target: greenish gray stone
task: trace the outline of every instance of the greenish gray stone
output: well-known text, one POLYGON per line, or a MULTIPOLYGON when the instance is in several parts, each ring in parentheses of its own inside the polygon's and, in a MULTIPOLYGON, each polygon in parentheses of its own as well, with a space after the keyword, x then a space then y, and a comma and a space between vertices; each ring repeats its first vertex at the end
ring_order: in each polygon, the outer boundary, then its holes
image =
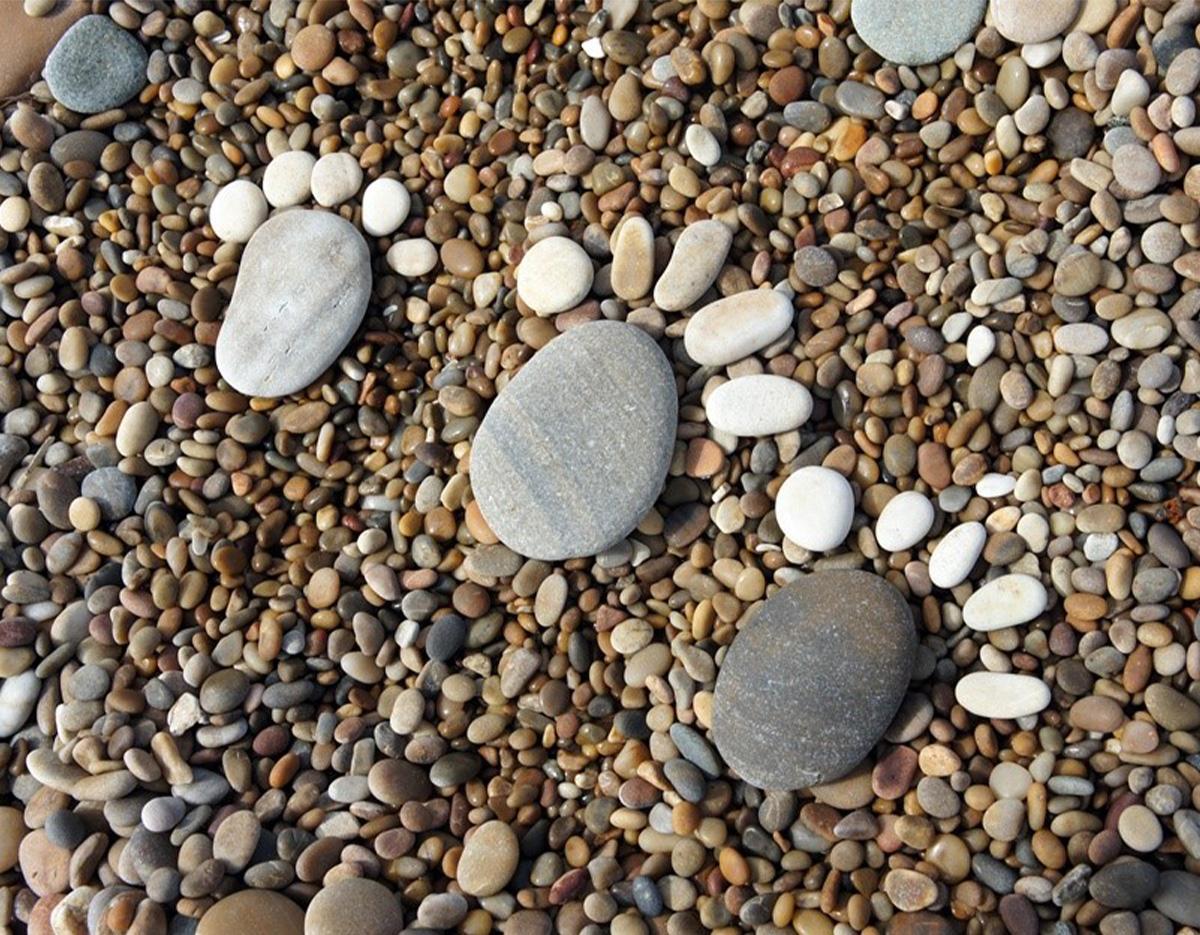
POLYGON ((147 52, 133 34, 119 26, 106 15, 90 15, 81 19, 64 33, 46 60, 43 75, 55 99, 71 110, 83 114, 94 114, 118 107, 137 95, 146 84, 147 52))

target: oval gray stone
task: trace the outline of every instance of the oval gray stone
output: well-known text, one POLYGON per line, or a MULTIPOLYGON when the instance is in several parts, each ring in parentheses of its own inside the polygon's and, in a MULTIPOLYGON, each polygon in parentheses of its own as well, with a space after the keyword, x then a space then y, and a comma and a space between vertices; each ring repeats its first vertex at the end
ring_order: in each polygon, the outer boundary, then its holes
POLYGON ((137 95, 146 84, 147 52, 133 34, 119 26, 106 15, 90 15, 82 18, 63 34, 46 60, 43 75, 55 99, 71 110, 83 114, 99 113, 119 106, 137 95))
POLYGON ((370 254, 365 240, 353 225, 333 213, 295 209, 277 214, 256 230, 242 254, 236 285, 216 342, 216 363, 221 376, 237 391, 251 396, 278 397, 303 389, 331 365, 353 336, 363 318, 371 289, 370 254))
POLYGON ((551 560, 593 555, 615 544, 632 531, 657 498, 669 465, 676 431, 677 397, 671 367, 654 341, 642 330, 621 322, 600 321, 573 328, 546 345, 497 396, 478 431, 471 451, 470 474, 474 494, 490 527, 507 547, 530 558, 551 560))
POLYGON ((773 595, 734 639, 719 672, 714 696, 713 736, 721 756, 745 780, 763 789, 796 789, 837 779, 859 764, 884 734, 902 701, 912 672, 917 645, 910 609, 899 592, 882 578, 862 571, 837 570, 811 573, 773 595))
POLYGON ((954 53, 958 47, 973 36, 983 17, 988 0, 854 0, 850 10, 853 27, 862 40, 883 58, 896 64, 919 65, 940 61, 954 53))

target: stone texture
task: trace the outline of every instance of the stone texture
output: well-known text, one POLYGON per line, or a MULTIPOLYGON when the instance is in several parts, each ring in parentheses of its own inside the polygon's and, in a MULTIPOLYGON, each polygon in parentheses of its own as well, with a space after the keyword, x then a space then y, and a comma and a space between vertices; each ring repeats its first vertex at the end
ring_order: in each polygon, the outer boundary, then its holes
POLYGON ((90 15, 79 20, 60 39, 47 59, 43 74, 54 98, 76 113, 92 114, 118 107, 137 95, 145 85, 148 54, 134 35, 104 15, 90 15))
POLYGON ((883 58, 896 64, 918 65, 939 61, 952 55, 960 45, 972 37, 983 17, 987 0, 854 0, 850 8, 853 25, 860 38, 883 58))
POLYGON ((656 499, 671 457, 677 416, 676 388, 667 360, 650 337, 633 326, 616 322, 596 322, 574 328, 542 349, 497 396, 477 433, 471 453, 470 476, 477 501, 492 530, 510 548, 528 557, 553 560, 594 554, 618 542, 633 529, 656 499))
POLYGON ((746 780, 762 788, 789 789, 809 786, 842 776, 860 763, 884 733, 901 702, 911 674, 917 643, 909 608, 897 590, 880 577, 860 571, 827 571, 810 574, 773 595, 736 637, 719 672, 714 697, 713 736, 724 760, 746 780))
POLYGON ((281 894, 267 890, 243 890, 218 901, 202 915, 195 935, 240 935, 251 931, 257 935, 297 935, 305 929, 305 914, 297 904, 281 894))
POLYGON ((351 929, 358 935, 397 935, 404 923, 399 899, 387 886, 377 881, 360 878, 344 878, 322 888, 309 904, 304 920, 304 935, 342 935, 351 929))

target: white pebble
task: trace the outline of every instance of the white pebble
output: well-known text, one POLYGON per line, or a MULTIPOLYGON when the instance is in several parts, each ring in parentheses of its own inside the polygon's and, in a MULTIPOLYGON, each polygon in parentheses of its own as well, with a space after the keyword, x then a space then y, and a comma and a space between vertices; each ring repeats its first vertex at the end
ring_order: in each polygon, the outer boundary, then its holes
POLYGON ((685 130, 685 143, 690 154, 702 165, 706 167, 712 167, 719 162, 721 154, 721 147, 713 133, 707 128, 699 124, 692 124, 685 130))
POLYGON ((789 540, 810 551, 826 551, 839 547, 850 531, 854 513, 854 499, 852 487, 843 476, 834 470, 819 466, 806 466, 792 473, 784 482, 777 495, 775 510, 777 524, 789 540))
POLYGON ((0 686, 0 738, 9 738, 23 727, 33 710, 40 693, 41 681, 32 669, 17 675, 5 678, 0 686))
POLYGON ((407 217, 411 206, 411 195, 399 180, 387 178, 373 180, 365 189, 362 200, 362 221, 364 230, 371 236, 380 237, 391 235, 403 224, 407 217))
POLYGON ((262 183, 266 199, 274 207, 289 207, 307 202, 311 195, 311 179, 316 160, 312 154, 304 151, 290 151, 274 157, 268 165, 264 173, 262 183))
POLYGON ((392 245, 386 256, 387 264, 396 272, 405 276, 418 277, 430 272, 438 262, 438 251, 431 242, 423 238, 414 238, 400 241, 392 245))
POLYGON ((1050 688, 1039 679, 1031 676, 990 672, 975 672, 960 678, 955 689, 955 697, 959 704, 969 712, 980 717, 1006 719, 1014 719, 1038 713, 1048 707, 1051 697, 1050 688))
POLYGON ((1008 574, 992 580, 974 592, 963 607, 963 621, 969 628, 979 631, 990 631, 1018 625, 1034 619, 1046 609, 1048 599, 1046 590, 1039 579, 1025 574, 1008 574))
POLYGON ((801 383, 784 376, 760 374, 737 378, 722 384, 711 393, 705 405, 707 419, 715 429, 744 437, 768 436, 790 431, 799 427, 808 419, 812 411, 812 398, 809 392, 801 383))
POLYGON ((991 355, 996 345, 995 336, 989 328, 983 325, 978 325, 969 332, 966 344, 968 364, 973 367, 977 367, 983 364, 991 355))
POLYGON ((905 491, 892 498, 885 506, 876 522, 875 538, 881 548, 890 552, 903 551, 922 541, 932 527, 935 517, 934 506, 925 495, 916 491, 905 491))
POLYGON ((721 298, 705 306, 687 321, 684 334, 684 343, 688 356, 701 365, 720 366, 739 360, 767 346, 783 335, 792 324, 794 312, 791 299, 784 293, 771 289, 755 289, 721 298))
POLYGON ((336 152, 323 155, 312 168, 311 187, 314 199, 322 206, 333 207, 353 197, 358 191, 361 185, 363 176, 362 170, 355 158, 347 152, 336 152))
POLYGON ((1016 479, 1010 475, 992 472, 986 474, 976 483, 976 492, 979 496, 987 498, 1005 497, 1015 489, 1016 479))
POLYGON ((222 187, 210 207, 209 220, 215 233, 222 241, 245 244, 266 219, 269 209, 266 198, 257 185, 246 179, 237 179, 222 187))
POLYGON ((935 586, 948 589, 955 587, 965 580, 981 555, 987 539, 986 529, 982 523, 972 521, 960 524, 940 539, 930 558, 928 568, 930 579, 935 586))
POLYGON ((0 202, 0 230, 10 233, 18 233, 27 227, 31 218, 31 208, 27 199, 19 195, 13 195, 0 202))
POLYGON ((590 258, 580 245, 567 237, 551 236, 537 242, 525 254, 516 270, 517 292, 522 301, 540 316, 551 316, 579 305, 587 296, 591 288, 594 272, 590 258))

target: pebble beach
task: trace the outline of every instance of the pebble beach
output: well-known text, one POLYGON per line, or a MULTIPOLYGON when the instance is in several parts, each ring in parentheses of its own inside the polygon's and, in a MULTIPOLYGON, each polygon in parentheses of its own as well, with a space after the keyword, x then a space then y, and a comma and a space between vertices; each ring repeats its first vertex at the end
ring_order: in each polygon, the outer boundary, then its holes
POLYGON ((1200 932, 1200 168, 1200 0, 0 0, 0 934, 59 935, 487 935, 1168 935, 1200 932))

